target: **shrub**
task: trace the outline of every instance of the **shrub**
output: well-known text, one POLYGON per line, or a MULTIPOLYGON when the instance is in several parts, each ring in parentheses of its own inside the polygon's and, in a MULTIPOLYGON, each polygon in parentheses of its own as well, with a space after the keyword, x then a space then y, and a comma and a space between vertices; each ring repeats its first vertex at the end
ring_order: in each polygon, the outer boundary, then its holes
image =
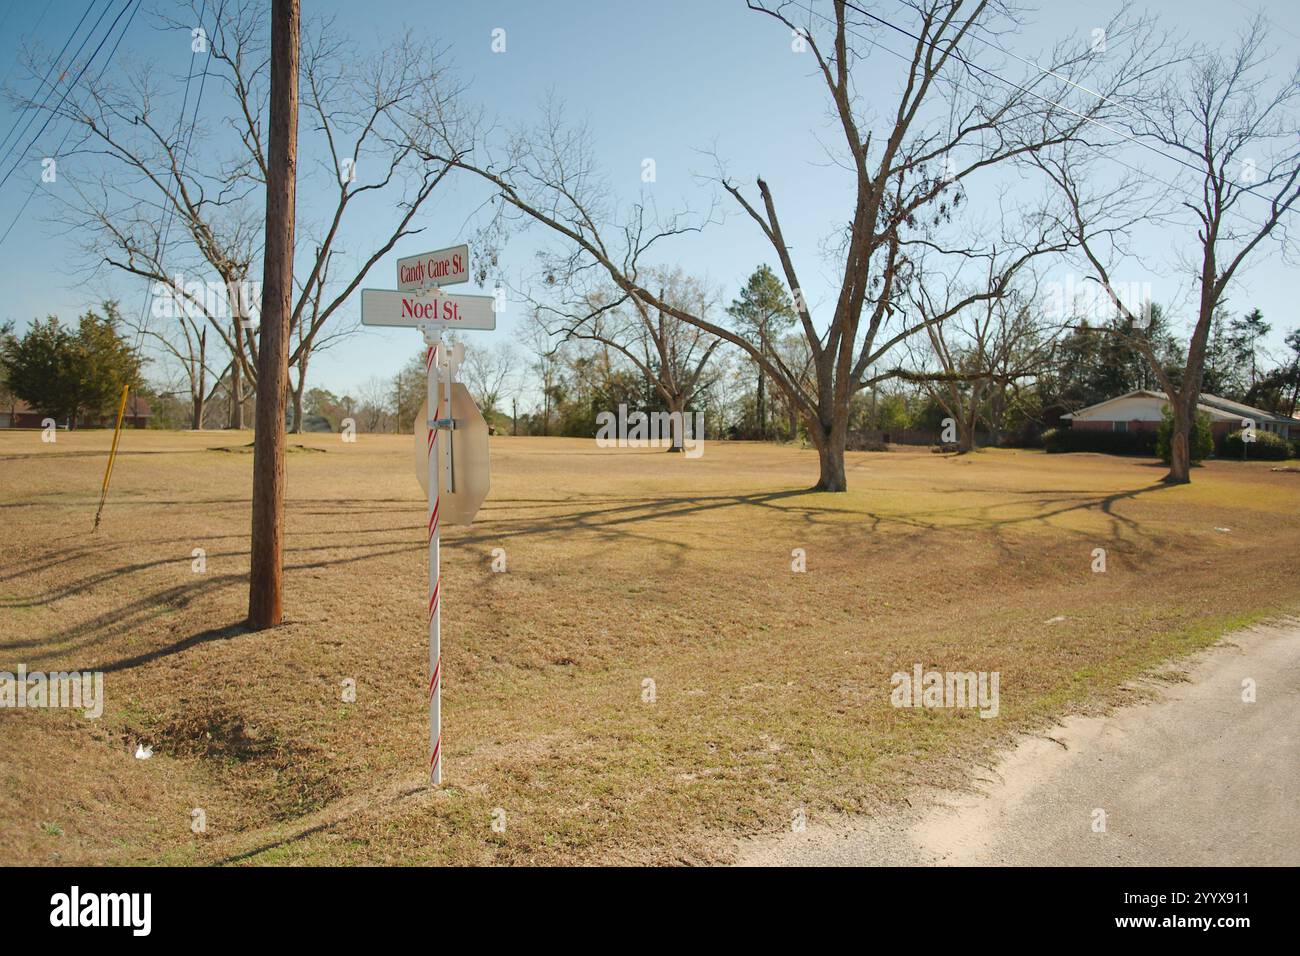
POLYGON ((1090 429, 1067 428, 1050 429, 1042 433, 1043 448, 1049 453, 1092 452, 1112 454, 1149 456, 1155 454, 1155 433, 1151 431, 1116 432, 1090 429))
POLYGON ((1287 441, 1275 433, 1256 430, 1254 442, 1248 443, 1243 440, 1243 430, 1237 430, 1229 434, 1223 439, 1219 453, 1222 457, 1280 461, 1289 458, 1291 449, 1287 441))
MULTIPOLYGON (((1209 418, 1204 412, 1198 412, 1195 416, 1190 436, 1190 462, 1198 462, 1214 453, 1214 440, 1209 418)), ((1173 430, 1173 411, 1166 403, 1162 410, 1162 420, 1156 432, 1156 454, 1167 463, 1171 461, 1171 442, 1173 430)))
POLYGON ((1043 437, 1044 433, 1039 424, 1031 421, 1027 421, 1018 428, 1005 432, 998 443, 999 447, 1008 448, 1042 448, 1044 444, 1043 437))
POLYGON ((846 450, 876 452, 888 452, 888 445, 882 440, 880 432, 865 430, 850 431, 846 439, 846 450))

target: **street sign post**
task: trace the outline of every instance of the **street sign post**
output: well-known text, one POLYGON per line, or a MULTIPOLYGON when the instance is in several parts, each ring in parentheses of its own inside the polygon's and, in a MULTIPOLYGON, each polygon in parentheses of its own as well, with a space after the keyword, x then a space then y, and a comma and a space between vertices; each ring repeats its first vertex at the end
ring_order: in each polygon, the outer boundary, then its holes
POLYGON ((439 286, 468 281, 469 247, 465 245, 398 260, 398 290, 362 289, 361 316, 362 325, 420 328, 426 343, 426 400, 418 415, 415 428, 417 471, 427 495, 428 580, 429 768, 431 786, 442 784, 441 683, 441 523, 470 524, 490 486, 487 425, 465 386, 454 381, 464 346, 447 347, 446 330, 495 330, 495 297, 448 294, 439 286))

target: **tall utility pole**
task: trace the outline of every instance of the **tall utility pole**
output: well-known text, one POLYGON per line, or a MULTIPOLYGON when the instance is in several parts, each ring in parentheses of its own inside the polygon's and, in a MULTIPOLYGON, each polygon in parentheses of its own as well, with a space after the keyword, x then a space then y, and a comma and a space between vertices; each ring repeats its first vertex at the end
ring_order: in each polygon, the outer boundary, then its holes
POLYGON ((260 322, 253 471, 249 624, 255 631, 280 624, 282 614, 282 560, 284 488, 284 454, 289 322, 292 308, 300 17, 299 0, 272 0, 270 109, 263 292, 260 322))

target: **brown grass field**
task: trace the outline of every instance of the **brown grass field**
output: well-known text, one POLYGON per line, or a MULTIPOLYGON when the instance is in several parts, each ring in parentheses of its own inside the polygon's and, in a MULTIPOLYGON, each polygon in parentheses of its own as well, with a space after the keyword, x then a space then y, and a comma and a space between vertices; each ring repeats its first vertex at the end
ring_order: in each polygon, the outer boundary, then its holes
POLYGON ((37 432, 1 432, 0 670, 103 669, 107 701, 101 720, 62 710, 0 710, 0 863, 480 864, 717 862, 732 858, 738 837, 788 829, 793 813, 875 812, 901 801, 912 784, 961 786, 1016 733, 1133 697, 1130 680, 1247 622, 1300 609, 1300 476, 1257 463, 1209 462, 1186 487, 1163 487, 1154 461, 994 450, 956 458, 909 450, 850 455, 848 495, 802 493, 817 475, 811 450, 714 442, 697 461, 652 451, 598 450, 590 440, 493 438, 493 491, 474 525, 444 535, 445 788, 426 788, 424 511, 407 437, 290 436, 309 448, 288 456, 286 624, 268 633, 245 632, 251 455, 218 450, 249 442, 249 434, 127 432, 99 533, 90 534, 110 433, 75 432, 43 445, 37 432), (913 667, 1001 672, 1000 717, 983 721, 971 710, 893 710, 890 674, 913 667), (1108 549, 1107 573, 1091 572, 1093 548, 1108 549), (791 549, 806 549, 807 573, 791 573, 791 549), (506 549, 508 572, 492 573, 491 550, 506 549), (191 832, 192 809, 206 812, 207 832, 191 832), (193 548, 206 549, 206 572, 191 570, 193 548), (347 678, 357 681, 355 704, 340 695, 347 678), (505 810, 505 832, 492 829, 494 809, 505 810), (656 700, 642 701, 644 679, 654 680, 656 700), (134 759, 137 744, 153 746, 151 760, 134 759))

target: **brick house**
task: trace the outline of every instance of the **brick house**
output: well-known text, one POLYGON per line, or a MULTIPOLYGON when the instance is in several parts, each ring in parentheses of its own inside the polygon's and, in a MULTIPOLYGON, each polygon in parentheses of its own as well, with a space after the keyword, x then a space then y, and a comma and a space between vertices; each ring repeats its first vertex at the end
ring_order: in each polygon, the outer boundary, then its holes
MULTIPOLYGON (((26 428, 41 429, 44 418, 51 417, 46 413, 35 410, 25 402, 16 398, 0 408, 0 428, 26 428)), ((148 400, 138 395, 133 394, 128 397, 127 406, 124 413, 124 427, 146 428, 152 413, 148 400)), ((116 421, 116 408, 106 416, 91 416, 84 414, 78 417, 77 428, 112 428, 116 421)), ((61 427, 67 423, 59 422, 61 427)))
MULTIPOLYGON (((1062 416, 1062 420, 1070 420, 1072 428, 1121 432, 1157 430, 1162 418, 1162 411, 1168 400, 1163 392, 1137 390, 1062 416)), ((1242 428, 1246 420, 1253 421, 1257 430, 1273 432, 1288 440, 1300 438, 1300 419, 1275 414, 1237 402, 1202 392, 1196 409, 1208 417, 1216 444, 1229 433, 1242 428)))

